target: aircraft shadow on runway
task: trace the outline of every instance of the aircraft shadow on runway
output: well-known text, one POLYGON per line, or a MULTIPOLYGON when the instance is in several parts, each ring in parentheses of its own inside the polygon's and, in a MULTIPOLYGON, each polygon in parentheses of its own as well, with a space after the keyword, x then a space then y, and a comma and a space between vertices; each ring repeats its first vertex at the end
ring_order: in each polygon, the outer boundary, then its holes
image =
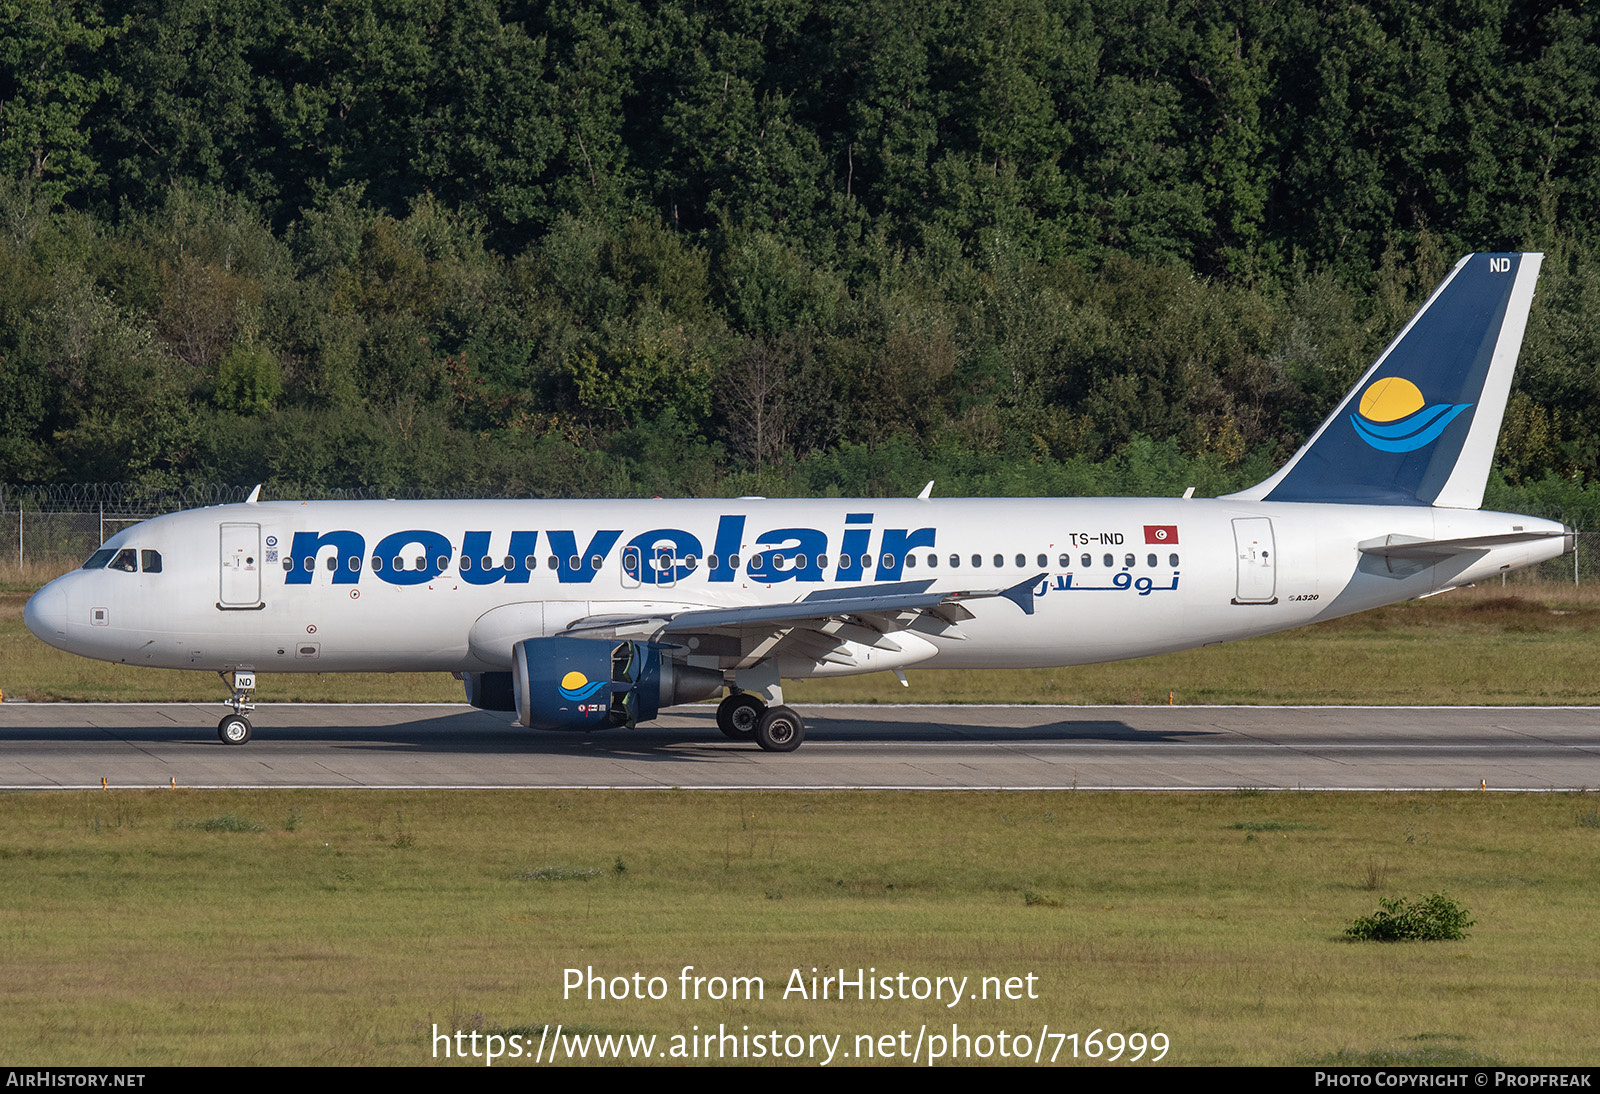
MULTIPOLYGON (((242 758, 272 750, 275 745, 323 743, 333 748, 444 754, 477 754, 507 752, 526 754, 612 753, 631 759, 680 759, 697 752, 725 755, 731 750, 766 757, 752 742, 729 741, 717 728, 712 712, 674 713, 668 723, 582 734, 530 730, 510 724, 503 715, 469 710, 407 719, 386 725, 362 725, 320 720, 315 724, 274 724, 270 710, 256 715, 256 737, 235 751, 217 741, 211 726, 168 722, 158 712, 142 723, 36 727, 0 727, 0 747, 45 747, 71 743, 184 744, 236 753, 242 758)), ((955 709, 926 720, 910 721, 820 716, 807 719, 807 742, 795 756, 826 745, 936 745, 950 743, 1009 745, 1084 743, 1170 744, 1215 738, 1218 731, 1137 729, 1121 720, 1066 718, 1032 725, 999 726, 962 718, 955 709)))

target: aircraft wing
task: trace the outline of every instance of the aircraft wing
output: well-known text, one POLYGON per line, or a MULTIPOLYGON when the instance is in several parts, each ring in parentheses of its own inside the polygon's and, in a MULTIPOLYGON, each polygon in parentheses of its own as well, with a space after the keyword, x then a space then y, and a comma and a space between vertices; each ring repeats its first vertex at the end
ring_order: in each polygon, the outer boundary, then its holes
POLYGON ((1012 600, 1027 614, 1033 614, 1033 590, 1045 575, 1039 574, 1009 588, 936 593, 930 591, 932 580, 818 591, 797 602, 722 609, 694 610, 675 616, 666 626, 665 633, 690 633, 709 628, 749 625, 763 626, 853 615, 877 615, 932 611, 949 608, 968 600, 1001 597, 1012 600))
POLYGON ((958 623, 973 617, 964 602, 998 597, 1013 601, 1026 615, 1034 614, 1034 590, 1045 575, 1041 573, 1007 588, 935 592, 932 579, 817 591, 798 601, 723 608, 692 609, 670 614, 631 616, 591 616, 571 624, 562 634, 574 637, 632 637, 677 644, 696 638, 719 650, 727 650, 729 640, 738 643, 739 661, 745 666, 785 652, 843 665, 855 663, 844 644, 852 642, 896 653, 902 648, 890 636, 893 632, 912 630, 935 636, 962 639, 958 623))

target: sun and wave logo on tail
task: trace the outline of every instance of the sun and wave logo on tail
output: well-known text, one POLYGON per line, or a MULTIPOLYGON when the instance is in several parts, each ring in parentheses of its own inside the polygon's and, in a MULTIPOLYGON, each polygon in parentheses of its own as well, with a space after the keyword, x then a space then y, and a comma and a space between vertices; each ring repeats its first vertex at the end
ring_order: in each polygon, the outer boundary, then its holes
POLYGON ((1473 405, 1469 403, 1456 404, 1444 403, 1427 404, 1420 390, 1414 383, 1401 377, 1385 377, 1372 383, 1362 394, 1357 413, 1350 416, 1350 421, 1358 436, 1370 446, 1385 452, 1398 453, 1415 451, 1435 441, 1456 417, 1473 405))
POLYGON ((604 681, 591 681, 581 672, 575 670, 566 673, 557 688, 564 698, 574 701, 581 701, 589 699, 606 686, 604 681))

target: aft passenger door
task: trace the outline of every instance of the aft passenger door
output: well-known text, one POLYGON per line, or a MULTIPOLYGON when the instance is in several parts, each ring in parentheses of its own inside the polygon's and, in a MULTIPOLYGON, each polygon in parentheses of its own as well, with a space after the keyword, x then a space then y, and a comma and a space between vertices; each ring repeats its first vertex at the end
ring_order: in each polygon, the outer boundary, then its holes
POLYGON ((1270 518, 1235 518, 1233 524, 1237 562, 1237 578, 1235 604, 1275 604, 1275 580, 1276 552, 1272 526, 1270 518))
POLYGON ((261 606, 261 540, 260 525, 255 523, 222 523, 220 527, 220 586, 218 607, 226 609, 255 608, 261 606))

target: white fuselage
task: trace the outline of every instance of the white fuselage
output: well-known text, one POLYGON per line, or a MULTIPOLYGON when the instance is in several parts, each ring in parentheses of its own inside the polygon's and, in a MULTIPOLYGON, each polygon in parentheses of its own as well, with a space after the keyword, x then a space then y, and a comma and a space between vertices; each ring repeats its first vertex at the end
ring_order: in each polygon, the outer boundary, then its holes
MULTIPOLYGON (((503 671, 521 639, 558 634, 577 620, 792 602, 825 589, 932 581, 932 590, 1000 590, 1039 574, 1032 616, 1001 597, 966 602, 972 617, 950 633, 898 632, 892 649, 862 647, 848 664, 784 652, 777 660, 784 677, 871 672, 917 665, 963 668, 1064 666, 1144 656, 1268 633, 1454 587, 1559 555, 1571 545, 1560 524, 1528 517, 1463 509, 1191 499, 738 500, 312 502, 229 505, 163 516, 122 531, 105 546, 160 554, 159 572, 105 568, 75 571, 53 581, 27 605, 27 626, 46 642, 76 654, 129 664, 224 671, 503 671), (1373 542, 1454 540, 1541 531, 1557 535, 1399 565, 1360 550, 1373 542)), ((731 669, 739 657, 696 657, 708 667, 731 669)))

